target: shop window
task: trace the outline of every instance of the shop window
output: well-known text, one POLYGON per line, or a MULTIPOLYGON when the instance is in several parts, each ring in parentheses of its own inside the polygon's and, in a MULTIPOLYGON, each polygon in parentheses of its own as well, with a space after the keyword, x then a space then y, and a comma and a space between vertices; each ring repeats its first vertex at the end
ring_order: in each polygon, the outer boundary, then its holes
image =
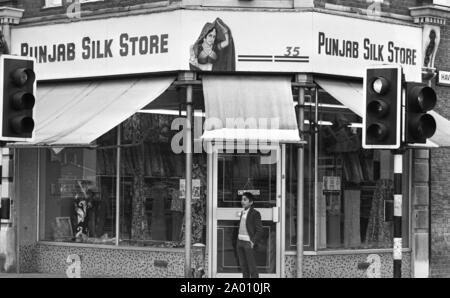
MULTIPOLYGON (((319 106, 318 115, 319 123, 318 127, 317 186, 316 218, 317 222, 317 249, 360 249, 393 248, 393 154, 387 150, 364 150, 361 145, 362 119, 349 110, 339 107, 327 93, 320 91, 319 102, 329 104, 327 108, 319 106)), ((404 246, 408 246, 409 206, 407 191, 408 187, 407 173, 403 180, 403 217, 403 230, 404 246)), ((404 165, 408 165, 408 160, 405 156, 404 165)))
MULTIPOLYGON (((185 168, 185 154, 174 154, 171 145, 172 138, 177 131, 171 130, 172 120, 178 116, 137 113, 122 124, 97 140, 95 149, 77 148, 41 149, 40 184, 40 221, 41 225, 40 240, 105 244, 118 244, 122 246, 143 246, 176 247, 184 246, 185 168), (119 239, 116 241, 116 207, 118 203, 119 209, 119 239), (117 174, 118 156, 120 161, 120 170, 117 174), (117 134, 120 131, 120 142, 117 134)), ((192 241, 205 243, 206 225, 206 154, 194 154, 193 168, 192 241)))
MULTIPOLYGON (((177 116, 149 114, 136 114, 122 124, 121 178, 120 245, 142 246, 155 245, 169 247, 184 245, 184 212, 185 200, 184 195, 185 159, 184 154, 174 154, 171 145, 171 141, 175 132, 170 129, 172 120, 177 116)), ((202 157, 195 156, 194 163, 193 182, 194 186, 193 201, 193 235, 195 243, 203 239, 205 211, 206 161, 202 157)))
POLYGON ((438 5, 440 5, 450 7, 450 2, 449 4, 448 0, 433 0, 433 4, 438 5))
POLYGON ((97 149, 79 148, 62 148, 42 149, 40 155, 40 215, 41 227, 40 236, 41 240, 64 242, 73 242, 114 244, 115 240, 116 172, 116 152, 114 148, 103 149, 102 145, 112 142, 115 138, 115 132, 111 131, 97 141, 97 149))
POLYGON ((62 5, 62 0, 45 0, 44 4, 44 8, 53 7, 63 6, 62 5))
MULTIPOLYGON (((306 106, 314 107, 305 111, 305 139, 308 143, 305 147, 304 180, 304 250, 376 249, 393 248, 393 154, 387 150, 364 150, 361 145, 362 119, 321 89, 318 96, 319 103, 315 112, 315 102, 308 101, 306 106)), ((286 150, 286 250, 296 250, 297 186, 297 146, 287 145, 286 150)), ((402 182, 403 190, 403 208, 402 225, 403 247, 409 246, 409 155, 405 153, 403 162, 404 173, 402 182)))
MULTIPOLYGON (((304 138, 307 143, 304 147, 304 201, 303 208, 304 212, 303 219, 303 244, 305 250, 314 250, 314 174, 314 136, 310 130, 311 126, 308 124, 310 120, 310 113, 306 113, 305 133, 304 138)), ((286 208, 285 229, 286 233, 285 244, 286 250, 296 250, 297 240, 297 191, 297 180, 298 146, 294 145, 287 145, 286 148, 286 208)))
MULTIPOLYGON (((75 2, 75 0, 65 0, 63 3, 63 0, 45 0, 44 3, 44 8, 56 7, 60 7, 64 5, 62 4, 69 5, 75 2)), ((79 3, 100 2, 105 0, 79 0, 79 3)))

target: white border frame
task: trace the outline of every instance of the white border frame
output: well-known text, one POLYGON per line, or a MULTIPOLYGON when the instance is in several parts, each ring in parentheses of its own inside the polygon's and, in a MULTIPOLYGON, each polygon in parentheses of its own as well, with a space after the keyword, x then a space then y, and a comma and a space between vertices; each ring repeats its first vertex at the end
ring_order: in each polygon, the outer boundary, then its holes
MULTIPOLYGON (((4 59, 11 59, 29 61, 33 62, 33 69, 35 68, 36 62, 34 58, 26 57, 11 55, 0 55, 0 112, 0 125, 1 129, 0 134, 0 140, 5 141, 25 141, 25 142, 33 140, 35 135, 35 127, 33 130, 31 138, 19 138, 7 137, 3 137, 3 104, 4 100, 3 95, 3 91, 4 87, 3 83, 4 79, 4 59)), ((36 97, 37 76, 33 85, 33 93, 36 97)), ((34 116, 34 112, 35 106, 33 109, 33 118, 34 116)))
MULTIPOLYGON (((396 149, 400 148, 402 140, 401 127, 403 122, 402 113, 402 75, 403 71, 401 66, 396 64, 387 64, 383 65, 377 65, 366 67, 364 72, 363 81, 363 113, 362 146, 365 149, 396 149), (397 89, 397 106, 396 141, 396 145, 369 145, 365 144, 366 136, 366 120, 365 113, 366 115, 367 97, 367 71, 370 69, 397 69, 397 78, 398 82, 397 89)), ((393 87, 395 88, 397 86, 390 86, 393 87)))

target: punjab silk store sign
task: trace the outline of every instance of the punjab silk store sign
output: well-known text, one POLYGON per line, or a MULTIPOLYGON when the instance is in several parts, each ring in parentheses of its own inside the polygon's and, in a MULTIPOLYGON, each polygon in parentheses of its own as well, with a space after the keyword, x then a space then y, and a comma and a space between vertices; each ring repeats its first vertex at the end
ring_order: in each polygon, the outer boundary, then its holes
POLYGON ((403 68, 408 81, 421 81, 422 54, 421 50, 422 30, 418 27, 399 25, 312 12, 239 12, 197 11, 181 10, 154 14, 94 20, 35 27, 15 27, 12 32, 12 54, 34 57, 37 63, 36 72, 39 80, 44 80, 187 70, 277 72, 291 73, 308 72, 358 77, 362 77, 366 66, 380 64, 400 64, 403 68))

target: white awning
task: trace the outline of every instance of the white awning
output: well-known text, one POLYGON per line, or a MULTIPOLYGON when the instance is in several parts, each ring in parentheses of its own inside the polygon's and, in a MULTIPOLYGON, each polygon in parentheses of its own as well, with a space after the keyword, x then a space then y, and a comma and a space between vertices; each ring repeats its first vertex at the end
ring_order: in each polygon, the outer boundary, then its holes
POLYGON ((202 139, 210 141, 214 140, 257 141, 271 143, 297 143, 301 142, 299 135, 292 94, 290 77, 272 76, 224 76, 204 75, 202 78, 205 103, 205 112, 206 116, 205 129, 202 139))
POLYGON ((19 145, 80 145, 89 144, 137 112, 159 96, 169 87, 174 80, 171 76, 161 78, 147 78, 125 79, 79 82, 69 82, 38 85, 34 118, 35 118, 34 142, 19 145))
MULTIPOLYGON (((362 117, 364 109, 363 102, 363 85, 358 83, 349 82, 327 79, 315 79, 315 82, 323 88, 328 93, 345 106, 358 115, 362 117)), ((436 112, 432 111, 429 113, 435 118, 437 126, 436 132, 432 138, 426 141, 428 143, 421 145, 417 145, 417 147, 450 147, 450 121, 436 112)))

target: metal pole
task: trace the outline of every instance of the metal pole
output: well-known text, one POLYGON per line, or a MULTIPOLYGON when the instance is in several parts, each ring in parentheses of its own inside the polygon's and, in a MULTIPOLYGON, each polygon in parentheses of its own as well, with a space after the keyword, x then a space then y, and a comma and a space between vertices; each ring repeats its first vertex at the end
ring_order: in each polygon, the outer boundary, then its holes
POLYGON ((403 169, 402 160, 403 156, 401 152, 397 151, 394 154, 394 219, 393 250, 393 278, 401 278, 402 249, 402 167, 403 169))
POLYGON ((117 146, 116 169, 116 230, 116 238, 115 245, 117 246, 119 245, 120 235, 120 176, 121 148, 121 125, 119 125, 117 129, 117 142, 118 148, 117 146))
POLYGON ((192 89, 192 85, 188 85, 186 91, 186 116, 186 134, 184 142, 185 142, 186 166, 186 181, 185 185, 186 187, 185 194, 186 198, 185 213, 185 277, 191 277, 191 210, 192 188, 192 122, 192 95, 193 91, 192 89))
POLYGON ((318 181, 319 177, 318 168, 319 144, 318 129, 318 125, 319 119, 318 121, 319 113, 318 106, 319 96, 319 92, 317 88, 315 90, 315 103, 314 122, 313 126, 314 138, 314 248, 316 252, 318 249, 318 226, 317 222, 318 216, 318 181))
MULTIPOLYGON (((304 220, 303 216, 304 214, 303 206, 304 208, 304 146, 302 143, 297 150, 298 155, 297 172, 298 172, 297 179, 297 278, 303 278, 303 232, 304 226, 303 227, 304 220)), ((305 89, 302 87, 300 87, 298 97, 298 126, 301 138, 303 141, 304 119, 305 89)))

